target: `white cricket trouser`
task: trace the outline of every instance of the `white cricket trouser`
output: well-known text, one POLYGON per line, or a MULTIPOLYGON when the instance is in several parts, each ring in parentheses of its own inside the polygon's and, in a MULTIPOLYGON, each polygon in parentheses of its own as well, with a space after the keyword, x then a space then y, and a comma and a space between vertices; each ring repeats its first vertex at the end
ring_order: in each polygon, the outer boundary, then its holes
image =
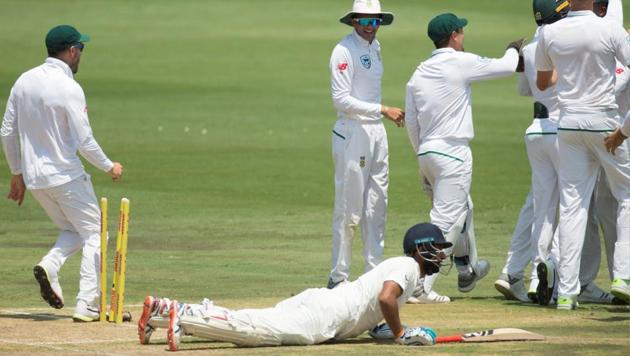
MULTIPOLYGON (((522 279, 524 276, 524 271, 531 260, 532 262, 535 252, 535 247, 532 243, 531 235, 534 216, 533 193, 530 191, 523 206, 520 211, 517 223, 512 236, 509 250, 508 250, 506 262, 501 273, 507 274, 515 278, 522 279)), ((537 278, 536 270, 532 268, 531 278, 537 278)))
POLYGON ((60 186, 44 189, 34 189, 30 192, 40 204, 52 221, 60 230, 57 241, 52 249, 42 259, 40 264, 44 266, 52 278, 57 278, 60 270, 67 259, 82 248, 82 256, 80 270, 79 292, 76 300, 82 300, 90 304, 95 304, 99 295, 98 276, 97 272, 100 268, 100 211, 89 175, 85 174, 83 176, 60 186))
POLYGON ((332 226, 332 263, 330 276, 333 281, 337 282, 349 279, 352 250, 352 242, 356 231, 360 226, 363 243, 363 254, 365 262, 364 272, 369 271, 382 261, 387 202, 388 174, 388 145, 386 131, 381 121, 367 122, 348 119, 338 119, 335 125, 332 136, 332 147, 335 172, 335 199, 332 226))
POLYGON ((474 232, 473 213, 473 206, 469 194, 472 176, 472 154, 466 142, 447 142, 439 140, 433 140, 421 144, 418 156, 418 161, 422 176, 426 178, 431 188, 432 202, 432 208, 430 212, 430 221, 443 231, 448 240, 454 244, 453 253, 455 257, 469 256, 471 267, 476 270, 477 266, 477 252, 474 232), (458 230, 451 233, 454 228, 458 230))
POLYGON ((618 207, 617 201, 612 194, 604 171, 601 169, 598 179, 595 195, 595 207, 596 215, 604 235, 605 249, 609 274, 611 280, 613 279, 614 255, 614 248, 617 237, 617 229, 616 218, 618 207))
MULTIPOLYGON (((618 148, 615 155, 608 153, 602 143, 608 132, 598 132, 597 128, 589 127, 593 121, 561 118, 561 127, 576 127, 576 123, 580 129, 566 130, 560 129, 558 137, 560 160, 560 185, 561 191, 559 229, 559 279, 558 294, 562 296, 577 296, 581 288, 578 278, 580 267, 579 258, 582 252, 589 204, 601 165, 606 173, 612 194, 618 200, 617 223, 617 240, 614 253, 614 278, 630 279, 630 151, 627 142, 618 148)), ((607 118, 610 127, 614 127, 618 124, 613 118, 607 118)))
POLYGON ((343 322, 335 320, 333 311, 326 307, 327 289, 309 289, 297 295, 281 302, 272 308, 259 309, 225 310, 217 312, 211 310, 203 316, 195 315, 185 315, 181 317, 181 324, 188 334, 217 341, 229 342, 242 346, 310 345, 324 342, 333 338, 337 329, 343 322))
POLYGON ((531 243, 536 247, 534 261, 535 266, 547 260, 551 246, 556 225, 556 221, 559 199, 558 176, 558 159, 557 136, 553 131, 557 126, 548 119, 536 119, 532 126, 545 127, 545 122, 549 122, 550 129, 537 132, 528 130, 525 138, 528 157, 531 168, 531 175, 534 213, 531 235, 531 243))

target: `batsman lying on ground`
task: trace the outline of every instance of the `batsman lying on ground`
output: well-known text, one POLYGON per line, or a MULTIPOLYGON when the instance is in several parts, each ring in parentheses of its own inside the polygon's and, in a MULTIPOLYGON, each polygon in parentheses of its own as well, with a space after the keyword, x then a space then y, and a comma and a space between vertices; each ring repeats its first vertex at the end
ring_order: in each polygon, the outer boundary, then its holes
POLYGON ((401 324, 399 310, 411 295, 421 277, 439 272, 444 261, 452 244, 446 241, 440 229, 429 223, 414 225, 406 233, 403 243, 404 257, 389 258, 353 282, 344 284, 332 289, 320 288, 308 289, 297 295, 280 302, 273 308, 232 310, 215 306, 208 298, 200 304, 183 304, 176 301, 149 296, 145 299, 143 312, 138 324, 138 331, 141 344, 148 344, 152 333, 157 328, 167 328, 168 348, 172 351, 177 350, 182 334, 245 346, 309 345, 355 337, 375 327, 384 318, 389 327, 386 331, 396 343, 406 345, 433 345, 437 334, 429 327, 406 327, 401 324))

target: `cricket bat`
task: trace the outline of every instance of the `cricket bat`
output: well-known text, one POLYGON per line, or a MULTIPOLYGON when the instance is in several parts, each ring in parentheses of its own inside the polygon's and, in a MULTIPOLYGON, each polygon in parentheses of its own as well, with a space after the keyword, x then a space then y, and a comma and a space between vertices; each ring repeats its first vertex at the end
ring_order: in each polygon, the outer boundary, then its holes
POLYGON ((467 342, 471 343, 509 341, 540 341, 545 339, 543 335, 538 334, 524 330, 515 328, 499 328, 476 332, 472 332, 459 335, 442 336, 436 337, 436 344, 441 343, 467 342))

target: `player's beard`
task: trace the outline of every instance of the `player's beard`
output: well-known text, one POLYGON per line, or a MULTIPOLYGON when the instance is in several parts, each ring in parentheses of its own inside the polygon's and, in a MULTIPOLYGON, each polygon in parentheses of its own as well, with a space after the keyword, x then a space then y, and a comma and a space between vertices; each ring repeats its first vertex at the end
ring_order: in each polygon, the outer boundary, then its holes
POLYGON ((424 263, 424 271, 426 275, 431 275, 435 273, 438 273, 441 267, 433 262, 427 261, 426 260, 422 263, 424 263))

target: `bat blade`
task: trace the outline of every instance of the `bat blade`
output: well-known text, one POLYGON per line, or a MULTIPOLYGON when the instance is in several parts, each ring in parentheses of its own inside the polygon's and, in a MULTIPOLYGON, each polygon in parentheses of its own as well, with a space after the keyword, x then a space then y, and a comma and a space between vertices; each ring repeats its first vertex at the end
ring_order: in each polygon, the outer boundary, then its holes
POLYGON ((493 329, 477 332, 466 333, 459 335, 441 336, 436 338, 436 343, 468 342, 472 343, 475 342, 488 342, 511 341, 540 341, 545 339, 543 335, 537 334, 526 330, 514 328, 499 328, 497 329, 493 329))

